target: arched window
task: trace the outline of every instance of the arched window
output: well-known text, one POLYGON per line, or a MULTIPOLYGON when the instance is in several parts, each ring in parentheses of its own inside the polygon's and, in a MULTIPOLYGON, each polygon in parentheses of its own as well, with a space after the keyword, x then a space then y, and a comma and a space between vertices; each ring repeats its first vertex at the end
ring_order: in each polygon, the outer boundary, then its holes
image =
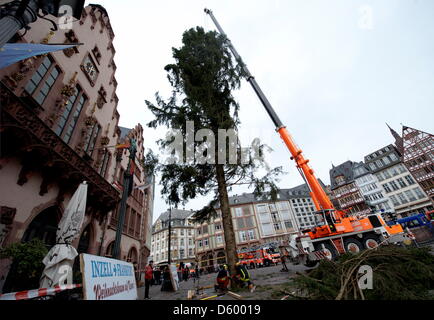
POLYGON ((30 241, 35 238, 41 239, 48 247, 54 246, 56 242, 56 234, 58 226, 61 216, 61 212, 57 206, 53 206, 46 209, 39 213, 29 225, 27 229, 24 234, 22 241, 26 242, 30 241))
POLYGON ((114 241, 112 241, 107 247, 105 254, 106 257, 113 257, 114 243, 114 241))
POLYGON ((129 250, 127 258, 127 261, 133 263, 137 263, 138 258, 137 260, 138 255, 137 254, 137 250, 133 247, 129 250))
POLYGON ((80 254, 81 253, 88 253, 90 243, 91 235, 91 230, 90 223, 84 230, 81 235, 80 238, 79 243, 77 248, 77 252, 80 254))
POLYGON ((202 255, 201 261, 201 265, 202 267, 207 266, 207 257, 205 254, 203 257, 202 255))
POLYGON ((217 257, 217 264, 224 264, 226 263, 226 259, 225 254, 223 251, 219 251, 221 252, 218 252, 217 257))

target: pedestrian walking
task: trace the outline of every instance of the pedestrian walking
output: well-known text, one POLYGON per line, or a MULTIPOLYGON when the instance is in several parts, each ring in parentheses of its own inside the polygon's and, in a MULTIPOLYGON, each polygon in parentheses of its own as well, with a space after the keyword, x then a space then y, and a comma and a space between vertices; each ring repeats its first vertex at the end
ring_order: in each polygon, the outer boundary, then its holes
POLYGON ((283 272, 287 272, 289 271, 286 265, 286 261, 287 257, 286 255, 282 255, 281 258, 282 266, 283 266, 281 270, 283 272))
POLYGON ((154 270, 154 275, 156 283, 156 285, 161 285, 161 266, 160 268, 156 268, 155 272, 154 270))
POLYGON ((150 299, 149 294, 149 288, 153 278, 153 261, 151 260, 147 266, 145 268, 145 295, 144 299, 150 299))
POLYGON ((189 269, 185 266, 183 270, 183 279, 184 281, 188 281, 189 273, 189 269))
POLYGON ((161 291, 172 291, 173 289, 170 272, 169 266, 165 266, 163 273, 163 282, 161 287, 161 291))

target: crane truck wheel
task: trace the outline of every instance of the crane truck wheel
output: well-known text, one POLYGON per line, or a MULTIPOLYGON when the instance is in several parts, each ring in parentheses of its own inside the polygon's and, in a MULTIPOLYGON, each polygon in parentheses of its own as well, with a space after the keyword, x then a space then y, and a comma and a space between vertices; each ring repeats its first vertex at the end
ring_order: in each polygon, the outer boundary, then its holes
POLYGON ((320 250, 324 250, 323 251, 326 257, 326 259, 330 260, 334 260, 337 256, 338 255, 336 250, 332 244, 327 242, 322 242, 324 243, 319 243, 315 245, 314 246, 316 251, 320 250), (324 249, 323 247, 324 244, 324 249))
POLYGON ((344 240, 344 247, 346 252, 355 253, 357 253, 363 250, 364 249, 362 243, 359 241, 353 238, 348 238, 344 240))
POLYGON ((312 261, 308 259, 307 259, 304 264, 304 266, 309 267, 307 268, 312 268, 316 267, 319 263, 319 261, 318 260, 312 261))
POLYGON ((364 248, 368 249, 372 249, 378 247, 380 243, 378 236, 372 235, 366 235, 362 240, 364 247, 364 248))

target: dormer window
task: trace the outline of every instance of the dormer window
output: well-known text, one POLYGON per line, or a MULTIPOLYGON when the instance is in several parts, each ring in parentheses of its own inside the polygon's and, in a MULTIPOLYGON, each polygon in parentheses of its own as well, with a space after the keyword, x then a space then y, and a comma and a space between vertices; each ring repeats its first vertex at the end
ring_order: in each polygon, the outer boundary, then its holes
POLYGON ((335 180, 336 184, 339 184, 337 185, 344 183, 345 181, 344 176, 342 175, 340 175, 336 177, 335 180))

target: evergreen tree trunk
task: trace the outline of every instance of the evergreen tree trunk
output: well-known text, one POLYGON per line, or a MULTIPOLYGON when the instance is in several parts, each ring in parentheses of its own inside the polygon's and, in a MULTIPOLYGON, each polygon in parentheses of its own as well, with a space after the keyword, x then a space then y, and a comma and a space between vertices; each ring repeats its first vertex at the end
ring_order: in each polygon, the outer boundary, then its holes
POLYGON ((220 164, 216 164, 216 176, 218 187, 220 207, 222 215, 226 252, 226 259, 229 266, 231 275, 234 275, 236 272, 235 268, 235 264, 238 260, 235 235, 233 226, 232 217, 230 211, 228 195, 227 190, 226 179, 224 171, 224 165, 220 164))

